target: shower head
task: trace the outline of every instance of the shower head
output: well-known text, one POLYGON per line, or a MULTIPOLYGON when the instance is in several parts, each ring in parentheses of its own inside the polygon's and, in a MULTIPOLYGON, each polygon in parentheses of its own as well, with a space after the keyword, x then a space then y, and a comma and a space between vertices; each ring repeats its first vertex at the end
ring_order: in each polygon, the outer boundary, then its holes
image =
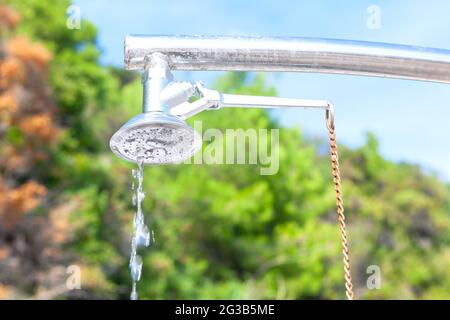
POLYGON ((110 148, 116 155, 126 160, 133 162, 143 161, 144 164, 163 164, 180 162, 189 158, 201 148, 201 136, 191 127, 177 117, 172 115, 157 111, 153 111, 140 114, 131 119, 118 130, 112 137, 110 141, 110 148))

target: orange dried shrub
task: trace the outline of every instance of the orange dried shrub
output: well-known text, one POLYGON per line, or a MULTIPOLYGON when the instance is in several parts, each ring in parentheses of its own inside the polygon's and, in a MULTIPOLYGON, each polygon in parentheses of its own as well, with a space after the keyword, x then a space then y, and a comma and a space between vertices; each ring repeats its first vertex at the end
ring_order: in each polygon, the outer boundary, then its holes
MULTIPOLYGON (((0 149, 0 170, 9 174, 21 173, 27 170, 30 162, 30 156, 29 152, 18 151, 20 150, 9 144, 8 144, 0 149)), ((0 174, 0 180, 2 177, 0 174)))
MULTIPOLYGON (((6 140, 4 136, 0 136, 0 169, 4 177, 14 177, 16 173, 31 180, 33 176, 34 165, 48 158, 48 154, 41 146, 45 144, 52 144, 56 142, 59 131, 59 127, 54 119, 57 112, 55 104, 50 94, 47 82, 47 68, 52 54, 41 44, 35 43, 23 36, 16 36, 8 39, 0 39, 0 125, 4 128, 3 135, 11 128, 11 138, 17 140, 6 140), (18 129, 19 133, 13 133, 18 129)), ((10 178, 8 182, 9 187, 16 186, 18 182, 10 178)), ((5 25, 5 18, 0 20, 0 29, 5 25)), ((0 8, 4 17, 5 8, 0 8)))
POLYGON ((0 221, 4 229, 9 230, 16 226, 23 214, 25 214, 29 212, 37 206, 46 194, 47 190, 44 186, 34 181, 29 181, 16 188, 12 189, 6 188, 0 180, 0 221))
POLYGON ((81 205, 76 199, 71 199, 51 209, 49 212, 48 218, 49 226, 46 230, 46 237, 53 243, 62 244, 68 241, 74 234, 74 227, 72 222, 71 224, 71 215, 75 212, 80 209, 81 205))
POLYGON ((55 205, 47 195, 48 191, 42 181, 47 181, 42 164, 53 155, 46 146, 54 146, 57 142, 60 130, 58 123, 58 112, 48 81, 48 68, 52 55, 45 47, 22 36, 14 36, 14 28, 20 19, 14 11, 0 4, 0 264, 11 265, 14 272, 0 272, 0 298, 13 296, 21 291, 10 290, 17 286, 28 290, 46 281, 39 278, 39 273, 30 274, 30 268, 36 265, 46 266, 53 264, 64 256, 61 246, 66 241, 70 240, 70 230, 69 212, 77 209, 67 202, 53 210, 55 205), (43 211, 43 215, 29 214, 38 208, 43 211), (8 279, 8 284, 12 287, 2 286, 2 279, 8 279), (26 238, 26 243, 22 242, 26 238))
POLYGON ((0 245, 0 262, 10 255, 10 248, 6 247, 8 246, 0 245))
POLYGON ((11 297, 11 294, 13 290, 11 290, 11 288, 0 283, 0 300, 2 300, 7 299, 11 297))

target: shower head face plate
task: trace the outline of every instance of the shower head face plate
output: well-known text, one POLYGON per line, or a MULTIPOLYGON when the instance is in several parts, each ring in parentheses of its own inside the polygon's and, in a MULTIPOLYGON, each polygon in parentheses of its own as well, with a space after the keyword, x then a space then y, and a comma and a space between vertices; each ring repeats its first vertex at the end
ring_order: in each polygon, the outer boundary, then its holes
POLYGON ((128 161, 137 163, 142 160, 144 164, 159 164, 178 163, 189 158, 197 152, 201 147, 201 136, 191 127, 177 117, 160 112, 150 112, 148 113, 143 113, 133 118, 120 128, 112 137, 110 141, 110 148, 116 155, 128 161))

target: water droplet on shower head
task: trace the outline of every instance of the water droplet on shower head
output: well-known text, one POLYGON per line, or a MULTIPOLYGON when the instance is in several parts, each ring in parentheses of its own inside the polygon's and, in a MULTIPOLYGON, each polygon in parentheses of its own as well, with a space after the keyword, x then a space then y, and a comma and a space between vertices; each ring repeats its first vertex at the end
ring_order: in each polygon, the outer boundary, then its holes
POLYGON ((137 300, 138 298, 138 294, 136 288, 136 284, 134 281, 132 291, 130 295, 130 300, 137 300))

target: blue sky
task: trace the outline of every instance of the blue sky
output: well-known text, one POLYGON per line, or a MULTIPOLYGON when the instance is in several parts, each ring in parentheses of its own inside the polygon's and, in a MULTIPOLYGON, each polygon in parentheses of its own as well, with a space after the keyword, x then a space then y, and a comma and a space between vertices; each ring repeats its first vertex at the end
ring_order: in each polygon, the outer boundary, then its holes
MULTIPOLYGON (((126 34, 181 34, 283 36, 295 36, 333 38, 397 43, 450 49, 450 1, 442 0, 351 1, 347 0, 274 1, 260 0, 256 1, 173 0, 169 1, 119 0, 112 1, 100 0, 74 0, 81 10, 82 17, 91 20, 99 28, 99 45, 103 51, 102 63, 123 66, 123 40, 126 34), (381 26, 379 30, 369 29, 366 23, 369 16, 366 9, 371 5, 377 5, 381 10, 381 26)), ((381 151, 388 159, 417 163, 440 174, 443 179, 450 180, 450 89, 450 85, 409 81, 335 75, 288 73, 274 73, 268 75, 268 81, 276 87, 280 96, 333 100, 335 105, 338 140, 354 148, 364 142, 366 131, 372 131, 379 138, 381 151)), ((309 136, 324 136, 323 113, 312 110, 284 110, 273 113, 287 126, 300 126, 309 136)), ((178 78, 198 79, 210 81, 220 73, 180 73, 178 78)))

